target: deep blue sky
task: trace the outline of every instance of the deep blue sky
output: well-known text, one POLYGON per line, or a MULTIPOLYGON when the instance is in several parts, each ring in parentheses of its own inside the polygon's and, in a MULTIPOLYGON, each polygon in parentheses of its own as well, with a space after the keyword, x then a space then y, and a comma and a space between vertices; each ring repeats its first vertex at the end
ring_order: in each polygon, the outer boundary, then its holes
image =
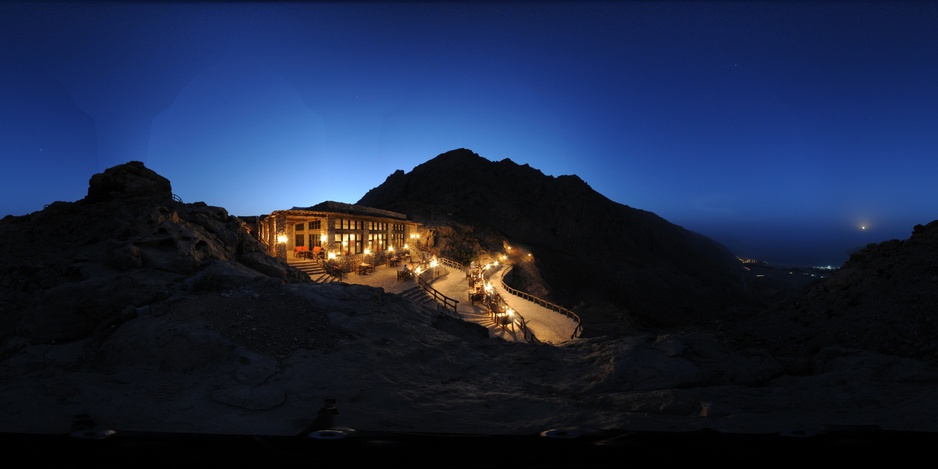
POLYGON ((90 175, 135 159, 169 179, 182 200, 220 206, 235 215, 254 215, 331 200, 353 203, 397 169, 408 171, 441 153, 465 147, 494 162, 506 158, 553 176, 576 174, 602 195, 711 237, 740 255, 782 264, 840 265, 852 250, 871 242, 908 238, 914 225, 938 218, 938 6, 937 2, 605 2, 307 3, 0 3, 0 216, 29 214, 56 200, 75 201, 85 196, 90 175))

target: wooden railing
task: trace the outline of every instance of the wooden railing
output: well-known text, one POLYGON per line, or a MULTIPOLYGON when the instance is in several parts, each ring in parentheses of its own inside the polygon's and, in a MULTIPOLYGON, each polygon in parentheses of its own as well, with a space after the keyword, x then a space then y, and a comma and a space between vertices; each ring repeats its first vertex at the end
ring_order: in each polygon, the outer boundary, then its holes
POLYGON ((455 261, 442 257, 438 257, 438 262, 448 267, 462 271, 466 268, 461 264, 455 261))
POLYGON ((449 308, 452 308, 452 315, 457 318, 460 318, 457 310, 458 300, 448 297, 435 289, 428 283, 425 277, 429 275, 435 275, 432 269, 428 269, 416 277, 417 284, 429 295, 444 306, 444 311, 449 312, 449 308))
MULTIPOLYGON (((563 307, 511 287, 504 282, 504 276, 503 274, 501 283, 502 287, 511 294, 535 303, 541 306, 564 315, 574 320, 577 326, 571 336, 571 338, 578 338, 582 333, 582 325, 579 317, 573 312, 563 307)), ((511 268, 505 273, 507 275, 511 268)))

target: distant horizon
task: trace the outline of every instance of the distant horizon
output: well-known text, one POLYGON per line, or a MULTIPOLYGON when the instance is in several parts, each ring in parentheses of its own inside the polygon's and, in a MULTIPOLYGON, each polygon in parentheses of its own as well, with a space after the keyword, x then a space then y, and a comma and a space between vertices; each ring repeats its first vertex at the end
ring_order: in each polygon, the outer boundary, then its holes
MULTIPOLYGON (((671 223, 704 236, 724 246, 736 257, 762 261, 776 267, 831 267, 838 268, 849 259, 851 254, 868 246, 896 239, 905 240, 910 237, 916 224, 924 225, 934 220, 925 221, 909 225, 906 236, 899 236, 897 232, 882 238, 877 238, 879 232, 872 227, 868 227, 849 233, 842 239, 830 236, 822 241, 822 247, 815 245, 820 241, 815 237, 810 237, 799 244, 790 244, 791 240, 772 239, 770 226, 761 227, 747 224, 747 232, 732 234, 724 231, 716 234, 709 233, 705 224, 703 229, 678 223, 661 214, 643 208, 609 199, 614 202, 636 209, 651 212, 671 223)), ((203 200, 189 200, 174 189, 172 194, 181 198, 184 203, 194 203, 199 202, 225 209, 229 214, 237 217, 264 216, 276 211, 299 207, 305 207, 328 201, 351 204, 357 204, 365 194, 350 202, 341 201, 329 197, 307 204, 293 204, 289 206, 272 208, 261 213, 238 213, 222 205, 203 200)), ((64 200, 61 202, 76 202, 85 196, 72 200, 64 200)), ((23 216, 32 212, 19 215, 7 214, 3 216, 23 216)), ((512 160, 518 165, 531 164, 512 160)), ((87 180, 99 173, 89 174, 87 180)), ((56 200, 45 204, 40 211, 56 200)), ((581 177, 573 174, 563 175, 581 177)), ((588 186, 590 181, 583 180, 588 186)), ((148 169, 154 170, 144 163, 148 169)), ((540 169, 532 166, 536 170, 540 169)))

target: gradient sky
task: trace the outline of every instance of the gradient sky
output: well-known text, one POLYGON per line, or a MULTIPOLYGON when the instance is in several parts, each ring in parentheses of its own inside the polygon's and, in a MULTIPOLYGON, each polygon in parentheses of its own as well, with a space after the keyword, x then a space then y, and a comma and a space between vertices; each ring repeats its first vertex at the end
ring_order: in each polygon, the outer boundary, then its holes
POLYGON ((224 207, 233 215, 253 215, 330 200, 354 203, 397 169, 408 171, 443 152, 465 147, 494 162, 507 158, 554 176, 576 174, 610 200, 650 212, 723 243, 736 254, 781 264, 840 265, 853 250, 872 242, 908 238, 914 225, 938 220, 938 3, 934 2, 461 2, 240 3, 133 2, 0 4, 0 216, 29 214, 54 201, 75 201, 85 196, 90 175, 135 159, 169 179, 182 200, 224 207))

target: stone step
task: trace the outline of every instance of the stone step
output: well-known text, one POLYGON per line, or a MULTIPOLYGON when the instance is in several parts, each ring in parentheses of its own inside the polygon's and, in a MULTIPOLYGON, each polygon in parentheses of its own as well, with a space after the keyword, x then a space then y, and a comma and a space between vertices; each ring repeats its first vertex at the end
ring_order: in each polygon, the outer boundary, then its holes
POLYGON ((310 279, 317 283, 329 283, 338 282, 338 279, 327 274, 323 268, 316 261, 308 260, 302 260, 298 261, 291 261, 290 265, 302 271, 308 275, 310 279))
POLYGON ((416 304, 424 307, 435 312, 436 310, 438 302, 428 295, 423 289, 418 286, 414 286, 400 293, 401 296, 416 304))

